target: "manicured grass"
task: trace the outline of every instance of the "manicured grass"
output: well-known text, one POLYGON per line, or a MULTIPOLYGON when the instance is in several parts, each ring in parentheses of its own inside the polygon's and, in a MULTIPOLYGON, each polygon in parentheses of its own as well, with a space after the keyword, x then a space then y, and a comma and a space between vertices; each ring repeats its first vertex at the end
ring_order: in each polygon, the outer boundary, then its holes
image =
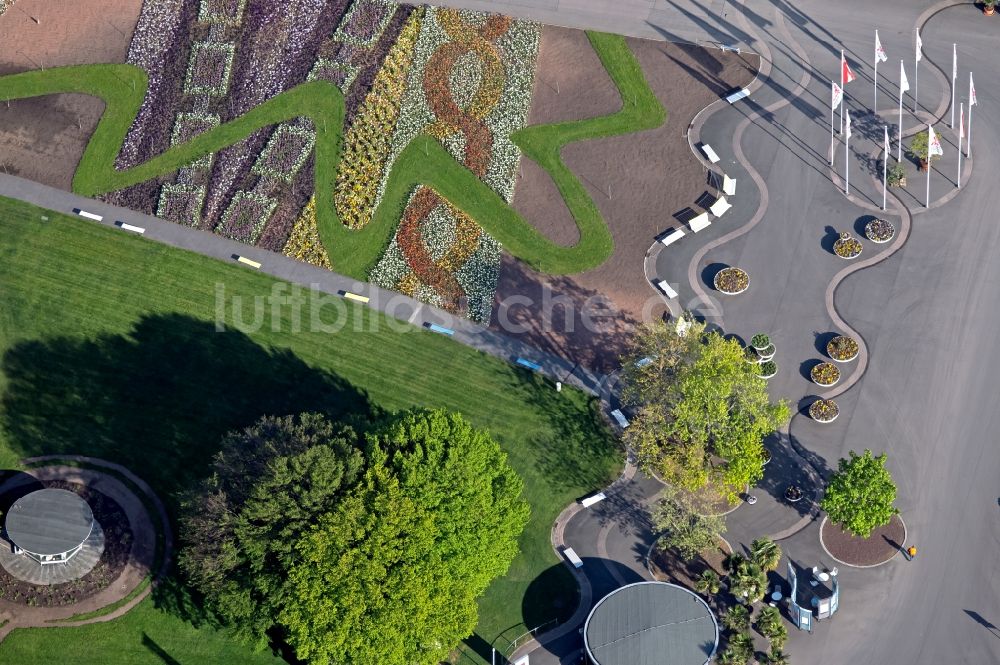
MULTIPOLYGON (((302 332, 293 332, 292 307, 274 314, 265 307, 259 333, 215 332, 217 284, 223 286, 229 304, 239 295, 249 320, 254 296, 267 296, 278 281, 261 274, 63 215, 0 198, 0 468, 12 468, 22 456, 75 452, 121 462, 148 481, 171 507, 176 492, 202 476, 223 432, 253 422, 260 414, 320 410, 340 417, 420 406, 456 409, 493 433, 524 480, 533 516, 521 541, 522 555, 483 598, 477 635, 487 641, 525 619, 535 624, 566 610, 574 585, 549 547, 549 530, 557 513, 575 499, 606 483, 619 467, 620 459, 609 433, 595 416, 595 400, 573 389, 556 393, 550 382, 428 332, 394 323, 364 307, 351 305, 340 318, 346 325, 336 334, 307 331, 317 307, 307 301, 301 308, 302 332)), ((101 663, 138 662, 121 655, 140 648, 142 626, 129 617, 118 637, 128 648, 110 639, 90 641, 87 631, 113 628, 64 629, 65 639, 43 638, 66 658, 85 650, 101 663)), ((167 650, 179 662, 247 662, 240 659, 203 660, 179 639, 167 650)), ((0 642, 0 661, 23 662, 12 655, 23 637, 0 642)), ((158 614, 157 624, 185 629, 180 619, 158 614)), ((320 316, 332 324, 339 310, 328 304, 320 316)))
POLYGON ((580 240, 572 247, 558 245, 547 239, 431 137, 422 134, 409 144, 394 162, 384 196, 371 223, 363 230, 349 230, 339 222, 333 204, 333 189, 337 164, 341 156, 344 101, 339 89, 321 80, 305 83, 276 96, 234 120, 198 136, 126 171, 116 171, 113 164, 123 139, 140 106, 147 83, 146 73, 129 65, 84 65, 21 73, 0 78, 4 98, 15 99, 68 91, 99 96, 107 107, 85 151, 74 178, 74 191, 90 196, 126 187, 173 171, 199 157, 239 141, 258 129, 300 116, 311 116, 317 129, 315 189, 320 236, 336 271, 364 280, 392 236, 408 197, 416 185, 427 185, 473 217, 511 253, 539 271, 556 274, 575 273, 601 265, 613 252, 613 240, 599 211, 580 181, 561 161, 560 148, 572 142, 653 128, 665 122, 665 112, 648 85, 637 61, 621 36, 588 32, 592 44, 618 88, 624 102, 620 111, 603 117, 527 128, 513 135, 516 143, 552 176, 580 230, 580 240))

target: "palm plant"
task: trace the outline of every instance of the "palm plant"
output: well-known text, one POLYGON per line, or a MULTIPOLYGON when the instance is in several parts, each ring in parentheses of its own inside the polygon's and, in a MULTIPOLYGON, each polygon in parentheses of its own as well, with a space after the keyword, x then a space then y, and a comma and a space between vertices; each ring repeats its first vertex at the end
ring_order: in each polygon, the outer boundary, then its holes
POLYGON ((728 649, 736 653, 741 662, 747 662, 755 653, 754 645, 752 636, 746 632, 740 632, 730 638, 728 649))
POLYGON ((729 576, 729 587, 734 596, 748 603, 753 603, 762 599, 766 593, 767 583, 766 575, 759 566, 752 562, 743 560, 729 576))
POLYGON ((722 623, 727 629, 735 631, 745 631, 749 626, 750 620, 748 608, 744 605, 735 605, 727 610, 722 616, 722 623))
POLYGON ((789 665, 790 661, 789 656, 783 652, 780 648, 776 648, 772 645, 770 652, 765 655, 765 663, 768 665, 789 665))
POLYGON ((769 638, 783 627, 780 612, 776 607, 766 606, 761 609, 756 620, 757 626, 761 634, 769 638))
POLYGON ((720 591, 721 585, 721 581, 718 575, 713 570, 709 569, 704 571, 700 577, 696 580, 695 585, 696 590, 704 595, 710 600, 720 591))
POLYGON ((777 569, 782 556, 782 551, 779 545, 766 536, 753 541, 751 545, 750 556, 751 561, 765 571, 773 571, 777 569))

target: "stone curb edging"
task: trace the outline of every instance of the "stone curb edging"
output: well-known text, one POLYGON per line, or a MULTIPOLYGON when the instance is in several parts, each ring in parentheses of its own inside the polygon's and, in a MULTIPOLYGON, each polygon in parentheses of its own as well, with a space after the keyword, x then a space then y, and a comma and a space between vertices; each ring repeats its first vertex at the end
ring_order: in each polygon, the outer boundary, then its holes
MULTIPOLYGON (((879 567, 885 565, 894 559, 902 550, 897 550, 887 559, 879 563, 867 565, 861 565, 849 563, 842 560, 833 555, 826 546, 823 540, 822 531, 824 525, 828 522, 828 518, 824 516, 819 528, 819 540, 824 552, 834 560, 843 565, 854 568, 865 569, 879 567)), ((897 514, 896 517, 898 517, 904 529, 903 541, 904 545, 908 536, 908 532, 906 524, 901 515, 897 514)))

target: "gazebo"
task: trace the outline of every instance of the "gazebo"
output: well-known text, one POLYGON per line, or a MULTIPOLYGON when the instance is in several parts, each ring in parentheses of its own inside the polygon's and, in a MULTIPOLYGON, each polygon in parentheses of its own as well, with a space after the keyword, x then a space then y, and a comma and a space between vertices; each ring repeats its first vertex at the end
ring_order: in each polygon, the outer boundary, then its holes
POLYGON ((665 582, 639 582, 622 587, 605 596, 592 610, 584 626, 584 641, 590 665, 705 665, 710 661, 718 646, 719 632, 714 614, 701 598, 685 588, 665 582))
POLYGON ((23 554, 44 566, 68 561, 81 550, 94 528, 94 517, 90 506, 77 494, 69 490, 48 488, 32 492, 18 499, 10 508, 6 516, 5 529, 7 537, 14 545, 15 553, 23 554))

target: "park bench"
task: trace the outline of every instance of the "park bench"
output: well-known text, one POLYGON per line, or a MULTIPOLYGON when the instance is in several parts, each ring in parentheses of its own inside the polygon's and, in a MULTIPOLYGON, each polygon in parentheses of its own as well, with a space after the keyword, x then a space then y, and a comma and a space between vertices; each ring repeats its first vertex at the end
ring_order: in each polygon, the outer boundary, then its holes
POLYGON ((629 426, 629 422, 623 413, 620 409, 616 409, 611 411, 611 415, 616 421, 623 430, 629 426))
POLYGON ((576 553, 572 548, 567 547, 563 550, 563 554, 573 567, 578 569, 583 567, 583 561, 576 553))
POLYGON ((519 365, 535 371, 541 370, 541 366, 537 363, 524 358, 518 357, 515 362, 519 365))
POLYGON ((81 209, 74 209, 74 212, 80 216, 97 221, 103 221, 103 216, 93 213, 88 212, 81 209))
POLYGON ((676 291, 670 287, 670 285, 664 280, 660 280, 655 283, 665 294, 669 299, 677 298, 678 295, 676 291))
POLYGON ((710 162, 714 164, 720 161, 719 157, 712 147, 708 144, 702 144, 701 149, 710 162))
POLYGON ((435 324, 428 324, 427 328, 431 331, 450 336, 455 334, 454 330, 435 324))
POLYGON ((660 241, 664 246, 668 246, 679 239, 685 235, 684 231, 680 228, 677 228, 670 231, 661 237, 660 241))
POLYGON ((345 291, 342 296, 346 299, 354 301, 361 303, 368 303, 370 300, 370 298, 366 296, 345 291))
POLYGON ((236 256, 237 261, 255 269, 260 269, 262 264, 258 262, 243 256, 236 256))

